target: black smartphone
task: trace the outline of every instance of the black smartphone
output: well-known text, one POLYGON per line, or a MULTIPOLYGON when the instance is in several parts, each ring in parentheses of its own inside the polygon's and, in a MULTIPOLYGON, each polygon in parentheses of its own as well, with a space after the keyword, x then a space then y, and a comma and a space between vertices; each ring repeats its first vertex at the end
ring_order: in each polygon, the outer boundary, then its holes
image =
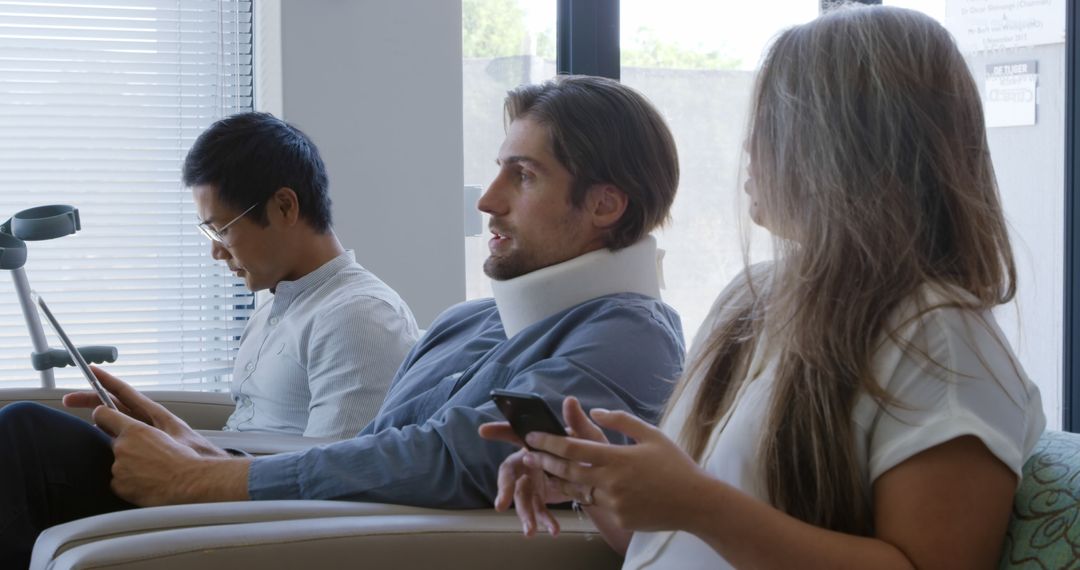
POLYGON ((535 394, 496 389, 491 391, 491 397, 502 414, 509 422, 516 435, 523 441, 528 433, 536 431, 563 436, 568 435, 558 417, 543 398, 535 394))

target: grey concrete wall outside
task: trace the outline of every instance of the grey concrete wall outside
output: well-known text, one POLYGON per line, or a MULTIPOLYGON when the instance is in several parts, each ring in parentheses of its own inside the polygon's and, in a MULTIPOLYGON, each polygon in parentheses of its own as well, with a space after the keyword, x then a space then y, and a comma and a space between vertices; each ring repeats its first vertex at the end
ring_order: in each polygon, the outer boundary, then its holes
POLYGON ((672 207, 670 224, 657 234, 660 247, 664 249, 665 300, 679 311, 688 342, 697 332, 716 296, 746 266, 743 251, 745 232, 753 232, 754 261, 771 257, 771 241, 748 220, 742 187, 743 145, 750 99, 755 73, 741 70, 695 70, 622 68, 622 81, 646 95, 662 113, 674 135, 680 159, 680 185, 672 207))
POLYGON ((284 0, 282 7, 283 116, 311 136, 319 147, 330 174, 335 230, 345 246, 355 250, 358 261, 396 289, 410 305, 421 327, 426 327, 439 312, 465 298, 462 205, 463 167, 462 142, 461 3, 442 0, 284 0))

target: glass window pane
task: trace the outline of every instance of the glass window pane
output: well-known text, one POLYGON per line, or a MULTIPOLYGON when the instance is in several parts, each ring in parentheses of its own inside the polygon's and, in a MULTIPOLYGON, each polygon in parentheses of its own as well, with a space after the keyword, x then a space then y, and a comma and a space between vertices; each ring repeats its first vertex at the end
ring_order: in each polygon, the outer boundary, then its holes
POLYGON ((741 200, 740 174, 748 107, 758 62, 770 40, 784 28, 813 19, 819 12, 819 0, 784 0, 740 3, 737 18, 726 3, 697 0, 669 0, 663 3, 646 0, 621 0, 621 81, 645 94, 661 111, 673 132, 680 156, 681 179, 670 226, 658 233, 659 246, 667 251, 664 260, 665 283, 664 299, 680 313, 688 342, 696 333, 716 296, 743 266, 742 230, 751 231, 749 243, 754 260, 768 259, 772 246, 766 234, 750 223, 741 200))
MULTIPOLYGON (((504 137, 502 106, 506 91, 522 84, 540 82, 555 76, 556 1, 552 0, 463 0, 463 98, 465 185, 484 189, 497 173, 495 158, 504 137)), ((482 271, 482 265, 488 254, 487 219, 483 215, 480 235, 466 237, 466 298, 471 299, 491 296, 489 281, 482 271)), ((477 190, 466 194, 466 209, 474 209, 477 190)), ((476 228, 466 228, 467 233, 476 228)))

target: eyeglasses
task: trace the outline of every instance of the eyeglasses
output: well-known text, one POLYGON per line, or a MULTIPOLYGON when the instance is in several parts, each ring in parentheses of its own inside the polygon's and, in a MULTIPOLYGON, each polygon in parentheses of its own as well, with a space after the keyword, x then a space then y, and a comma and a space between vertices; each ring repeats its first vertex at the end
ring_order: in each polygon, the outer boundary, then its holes
POLYGON ((233 224, 242 218, 261 203, 257 202, 249 207, 243 212, 227 223, 219 229, 215 229, 208 221, 198 224, 197 227, 205 237, 214 242, 224 245, 228 245, 222 234, 233 224))

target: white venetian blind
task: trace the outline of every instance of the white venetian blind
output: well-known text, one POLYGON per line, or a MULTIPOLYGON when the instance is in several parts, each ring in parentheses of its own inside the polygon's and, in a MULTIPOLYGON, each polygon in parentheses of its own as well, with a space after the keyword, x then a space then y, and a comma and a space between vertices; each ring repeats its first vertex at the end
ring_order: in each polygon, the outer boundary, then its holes
MULTIPOLYGON (((251 1, 234 0, 0 1, 0 223, 19 210, 45 204, 71 204, 80 210, 82 231, 72 236, 28 244, 27 274, 32 287, 44 296, 76 345, 116 345, 120 359, 106 368, 134 384, 213 389, 228 380, 240 333, 253 306, 253 297, 222 263, 210 259, 208 242, 198 234, 192 196, 179 180, 183 158, 196 137, 217 118, 252 109, 252 44, 251 1)), ((8 271, 0 271, 0 387, 37 386, 41 378, 30 364, 31 344, 8 271)), ((85 382, 74 368, 56 369, 57 386, 83 386, 85 382)), ((46 335, 55 349, 61 347, 46 323, 46 335)))

